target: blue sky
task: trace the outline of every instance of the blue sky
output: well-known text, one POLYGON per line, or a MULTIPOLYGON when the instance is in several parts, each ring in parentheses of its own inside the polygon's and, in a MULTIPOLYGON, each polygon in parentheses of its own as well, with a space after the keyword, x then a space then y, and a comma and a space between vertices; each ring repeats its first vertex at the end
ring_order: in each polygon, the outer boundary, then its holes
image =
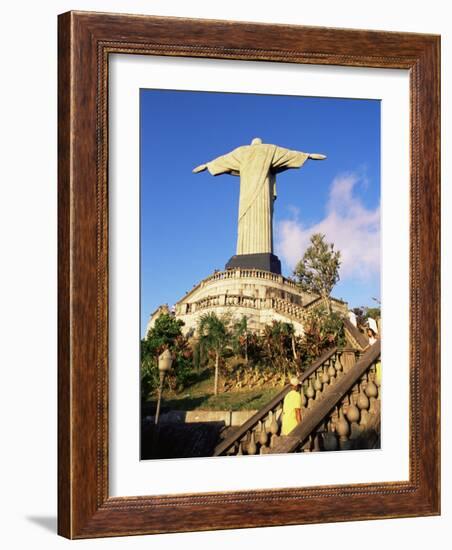
POLYGON ((380 298, 380 210, 380 104, 379 100, 325 98, 159 90, 143 89, 140 93, 141 201, 141 325, 143 333, 150 313, 162 303, 174 304, 193 286, 216 269, 221 269, 235 252, 237 225, 239 178, 226 175, 214 177, 207 172, 193 174, 192 169, 258 137, 266 142, 305 152, 327 154, 327 161, 308 161, 300 170, 288 170, 278 176, 274 218, 275 252, 281 259, 283 274, 290 275, 297 260, 301 258, 312 233, 321 230, 342 254, 341 279, 332 294, 349 302, 350 307, 375 304, 371 297, 380 298))

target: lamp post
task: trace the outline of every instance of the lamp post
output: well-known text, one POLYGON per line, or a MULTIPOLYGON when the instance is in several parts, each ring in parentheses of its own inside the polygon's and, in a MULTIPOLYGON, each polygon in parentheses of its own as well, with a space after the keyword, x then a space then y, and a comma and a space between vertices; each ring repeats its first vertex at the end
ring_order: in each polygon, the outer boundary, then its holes
POLYGON ((170 351, 166 348, 160 355, 158 359, 158 366, 160 378, 160 382, 158 394, 158 400, 156 413, 155 418, 155 423, 157 426, 159 420, 161 401, 163 388, 163 384, 166 373, 171 369, 172 363, 172 356, 170 351))

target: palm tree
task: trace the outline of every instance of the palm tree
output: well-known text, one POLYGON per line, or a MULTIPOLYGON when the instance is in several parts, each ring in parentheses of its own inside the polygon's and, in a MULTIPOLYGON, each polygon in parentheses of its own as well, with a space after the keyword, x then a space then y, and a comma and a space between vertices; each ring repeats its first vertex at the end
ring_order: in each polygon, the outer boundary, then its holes
POLYGON ((288 336, 291 340, 291 344, 292 350, 293 360, 295 361, 298 359, 298 355, 296 349, 296 340, 295 331, 294 327, 292 323, 284 323, 286 332, 288 336))
POLYGON ((243 348, 244 351, 245 361, 248 365, 248 339, 249 333, 248 329, 247 316, 242 316, 241 320, 234 324, 233 329, 233 337, 235 352, 240 354, 243 348))
POLYGON ((223 355, 230 338, 227 326, 227 324, 224 319, 220 319, 214 312, 201 316, 198 326, 198 330, 201 348, 213 352, 215 357, 214 395, 218 395, 218 384, 220 359, 223 355))

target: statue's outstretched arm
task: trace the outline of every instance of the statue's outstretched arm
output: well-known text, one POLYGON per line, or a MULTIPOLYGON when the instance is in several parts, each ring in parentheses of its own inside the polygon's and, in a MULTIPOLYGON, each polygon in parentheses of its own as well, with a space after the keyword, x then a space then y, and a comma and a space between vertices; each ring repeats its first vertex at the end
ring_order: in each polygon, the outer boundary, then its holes
POLYGON ((327 158, 326 155, 322 154, 312 153, 308 155, 309 160, 310 159, 317 160, 323 160, 327 158))
POLYGON ((318 160, 322 160, 326 158, 326 156, 322 154, 312 153, 312 154, 296 150, 292 150, 278 146, 274 146, 275 148, 272 163, 272 171, 275 173, 279 173, 289 169, 296 169, 301 168, 308 159, 318 160))
POLYGON ((240 171, 241 151, 244 147, 239 147, 233 151, 208 162, 200 165, 193 169, 193 173, 198 173, 207 169, 211 175, 215 176, 217 175, 224 174, 239 175, 240 171))
POLYGON ((202 164, 194 168, 192 172, 194 173, 198 173, 203 171, 207 169, 207 164, 202 164))

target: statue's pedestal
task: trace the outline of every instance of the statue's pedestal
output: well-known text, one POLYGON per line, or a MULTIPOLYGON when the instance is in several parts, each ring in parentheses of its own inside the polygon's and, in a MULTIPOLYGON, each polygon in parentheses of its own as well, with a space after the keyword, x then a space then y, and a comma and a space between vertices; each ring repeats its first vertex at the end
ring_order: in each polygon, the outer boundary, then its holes
POLYGON ((238 268, 247 269, 256 269, 263 270, 280 275, 281 273, 281 263, 278 257, 271 253, 257 253, 255 254, 245 254, 232 256, 225 266, 226 269, 234 269, 238 268))

